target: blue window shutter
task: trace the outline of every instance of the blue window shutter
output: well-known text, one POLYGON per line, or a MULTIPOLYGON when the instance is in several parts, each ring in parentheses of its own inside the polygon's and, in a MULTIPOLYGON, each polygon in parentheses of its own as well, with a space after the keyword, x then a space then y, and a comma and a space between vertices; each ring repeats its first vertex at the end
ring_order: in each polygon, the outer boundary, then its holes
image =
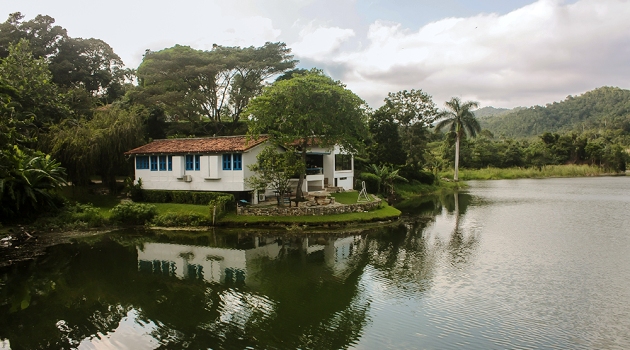
POLYGON ((186 155, 185 160, 185 169, 188 170, 193 170, 194 168, 193 155, 186 155))
POLYGON ((159 156, 159 170, 162 171, 166 171, 167 167, 166 162, 167 161, 166 156, 159 156))
POLYGON ((149 169, 149 157, 147 156, 137 156, 136 159, 136 169, 141 169, 139 170, 145 169, 149 169))
POLYGON ((236 170, 242 170, 242 154, 233 154, 233 169, 236 170))
POLYGON ((231 164, 232 163, 231 158, 231 154, 223 154, 223 170, 230 170, 232 169, 231 164))
POLYGON ((195 155, 195 170, 199 171, 200 169, 200 155, 195 155))
POLYGON ((153 171, 157 171, 158 169, 158 156, 151 156, 150 161, 151 159, 150 170, 153 171))
POLYGON ((168 158, 168 171, 172 171, 172 156, 169 155, 168 158))

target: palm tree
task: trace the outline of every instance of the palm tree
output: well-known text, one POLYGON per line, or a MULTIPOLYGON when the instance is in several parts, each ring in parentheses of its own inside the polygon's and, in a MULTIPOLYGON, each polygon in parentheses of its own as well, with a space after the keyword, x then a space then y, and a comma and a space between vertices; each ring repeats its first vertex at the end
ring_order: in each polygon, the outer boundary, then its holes
POLYGON ((477 133, 481 131, 481 128, 471 109, 479 107, 479 102, 472 101, 462 102, 458 97, 454 97, 445 103, 447 108, 438 113, 438 118, 439 122, 435 125, 436 132, 448 127, 450 132, 454 132, 456 136, 455 165, 454 174, 454 181, 458 181, 459 154, 460 140, 462 135, 466 133, 472 137, 476 136, 477 133))

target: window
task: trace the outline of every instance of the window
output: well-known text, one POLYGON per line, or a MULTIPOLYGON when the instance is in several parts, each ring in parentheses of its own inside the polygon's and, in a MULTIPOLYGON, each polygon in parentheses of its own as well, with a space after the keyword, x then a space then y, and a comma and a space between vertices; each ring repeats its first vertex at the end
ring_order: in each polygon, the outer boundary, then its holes
POLYGON ((172 171, 172 156, 168 156, 168 171, 172 171))
POLYGON ((200 169, 200 155, 186 155, 185 160, 185 169, 188 170, 192 170, 199 171, 200 169))
POLYGON ((347 170, 352 170, 352 155, 346 154, 336 154, 335 157, 335 169, 336 171, 347 170))
POLYGON ((147 156, 137 156, 136 159, 136 169, 149 169, 149 157, 147 156))
POLYGON ((186 155, 185 158, 185 170, 193 170, 194 168, 194 156, 192 155, 186 155))
POLYGON ((233 170, 242 170, 242 154, 233 154, 233 170))
POLYGON ((242 154, 236 153, 234 154, 223 154, 223 170, 242 170, 242 154))
POLYGON ((159 156, 159 171, 166 171, 166 163, 167 157, 165 156, 159 156))
POLYGON ((223 154, 223 170, 232 170, 232 159, 231 154, 223 154))
POLYGON ((153 171, 157 171, 158 169, 158 156, 151 156, 150 159, 150 170, 153 171))

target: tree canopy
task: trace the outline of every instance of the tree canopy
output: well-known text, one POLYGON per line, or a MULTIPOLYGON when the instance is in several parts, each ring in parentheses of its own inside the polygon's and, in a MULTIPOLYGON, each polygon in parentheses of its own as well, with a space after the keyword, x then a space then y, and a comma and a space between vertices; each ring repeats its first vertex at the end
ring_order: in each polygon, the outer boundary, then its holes
POLYGON ((52 77, 52 81, 60 87, 66 89, 80 88, 86 90, 93 96, 103 98, 106 103, 123 96, 125 82, 131 77, 132 71, 124 68, 123 62, 108 44, 101 40, 92 38, 86 39, 69 37, 65 28, 54 24, 56 20, 49 16, 38 15, 33 20, 23 21, 24 17, 20 12, 9 14, 8 20, 0 24, 0 58, 9 57, 9 47, 16 44, 22 40, 26 40, 29 44, 29 50, 35 59, 44 59, 48 64, 52 77))
POLYGON ((389 94, 384 100, 384 104, 370 118, 370 130, 373 138, 380 141, 370 147, 370 155, 374 163, 382 164, 389 163, 394 164, 407 165, 415 171, 421 169, 425 160, 424 154, 427 149, 426 145, 430 137, 429 128, 436 118, 437 110, 431 96, 421 90, 413 89, 409 91, 404 90, 389 94), (400 152, 401 147, 405 152, 400 152))
POLYGON ((218 121, 224 119, 238 121, 243 110, 251 99, 260 93, 266 79, 293 68, 296 64, 285 43, 267 43, 261 47, 227 47, 216 45, 209 52, 178 45, 157 52, 147 51, 137 73, 140 84, 150 103, 161 104, 171 117, 198 122, 202 118, 218 121))
MULTIPOLYGON (((355 153, 362 148, 362 141, 367 136, 365 102, 341 83, 330 78, 318 70, 311 70, 307 74, 295 75, 291 79, 278 81, 263 90, 262 94, 251 101, 247 113, 251 119, 250 134, 254 137, 260 134, 269 134, 274 142, 285 147, 294 146, 302 154, 302 161, 306 164, 306 151, 313 146, 331 148, 337 145, 346 153, 355 153)), ((298 186, 298 197, 301 197, 301 186, 304 180, 304 174, 301 174, 298 186)))

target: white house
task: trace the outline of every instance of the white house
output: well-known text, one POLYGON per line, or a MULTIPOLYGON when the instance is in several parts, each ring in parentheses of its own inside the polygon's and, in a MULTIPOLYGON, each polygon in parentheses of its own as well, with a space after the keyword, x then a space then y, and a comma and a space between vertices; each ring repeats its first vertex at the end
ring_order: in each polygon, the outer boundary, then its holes
MULTIPOLYGON (((254 173, 247 166, 256 163, 256 157, 268 143, 268 136, 261 136, 258 140, 249 139, 245 136, 227 136, 219 137, 157 140, 124 153, 134 158, 136 180, 141 179, 144 190, 159 190, 218 191, 218 192, 247 193, 252 191, 245 180, 254 173)), ((314 191, 321 190, 328 186, 341 187, 347 190, 354 188, 354 165, 352 155, 342 153, 339 147, 335 146, 331 149, 312 147, 307 154, 307 176, 302 191, 314 191)), ((291 182, 297 187, 297 178, 291 182)), ((272 190, 266 195, 273 195, 272 190)))

